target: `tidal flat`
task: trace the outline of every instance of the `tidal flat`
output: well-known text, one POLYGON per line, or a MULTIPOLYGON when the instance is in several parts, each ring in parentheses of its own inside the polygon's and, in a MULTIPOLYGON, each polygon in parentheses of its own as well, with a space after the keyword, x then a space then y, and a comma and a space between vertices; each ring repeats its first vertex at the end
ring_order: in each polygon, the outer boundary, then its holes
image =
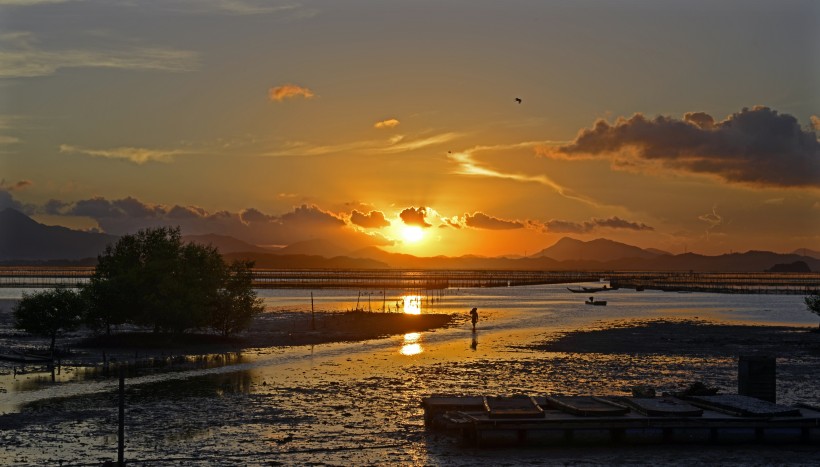
MULTIPOLYGON (((777 351, 778 403, 817 402, 820 371, 814 317, 801 308, 800 297, 775 296, 757 297, 610 291, 608 307, 589 307, 556 286, 456 290, 424 311, 460 316, 450 326, 359 341, 250 348, 221 365, 135 375, 126 379, 126 459, 132 465, 605 465, 617 464, 728 465, 813 464, 817 446, 672 446, 478 450, 464 447, 448 437, 424 430, 420 398, 432 394, 627 394, 638 383, 674 392, 697 380, 726 393, 737 391, 737 354, 760 349, 777 351), (471 306, 479 307, 480 319, 475 334, 466 319, 471 306)), ((3 463, 14 465, 94 465, 116 458, 116 380, 100 378, 78 379, 62 383, 30 383, 19 375, 9 384, 5 378, 2 397, 18 405, 0 418, 0 441, 5 447, 3 463)), ((274 314, 288 309, 294 319, 309 320, 310 312, 295 305, 298 299, 272 294, 264 298, 274 314)), ((328 295, 321 307, 345 309, 350 303, 328 295)))

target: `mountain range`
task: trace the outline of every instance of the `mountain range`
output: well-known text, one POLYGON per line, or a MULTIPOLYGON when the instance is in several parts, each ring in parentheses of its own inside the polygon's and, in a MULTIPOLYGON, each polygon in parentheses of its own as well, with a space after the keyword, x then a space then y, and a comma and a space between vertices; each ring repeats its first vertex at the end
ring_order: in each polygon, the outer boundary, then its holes
MULTIPOLYGON (((820 252, 808 249, 800 249, 788 254, 759 251, 708 256, 691 253, 675 255, 655 249, 646 249, 606 239, 586 241, 565 237, 548 247, 528 257, 485 257, 470 255, 458 257, 418 257, 413 255, 388 252, 376 247, 350 250, 329 240, 313 239, 294 243, 284 247, 261 247, 226 235, 183 235, 183 241, 213 245, 228 259, 252 259, 259 268, 340 268, 373 269, 387 268, 426 269, 557 270, 611 270, 757 272, 802 262, 812 271, 820 271, 820 252)), ((115 242, 118 237, 100 233, 73 230, 64 227, 46 226, 13 209, 0 210, 0 264, 53 264, 60 261, 89 264, 103 251, 106 245, 115 242)))

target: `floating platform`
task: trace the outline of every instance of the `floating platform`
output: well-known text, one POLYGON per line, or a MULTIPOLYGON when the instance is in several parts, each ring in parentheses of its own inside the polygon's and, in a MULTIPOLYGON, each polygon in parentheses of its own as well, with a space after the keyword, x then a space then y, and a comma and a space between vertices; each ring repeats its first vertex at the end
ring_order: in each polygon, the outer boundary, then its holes
POLYGON ((775 444, 820 444, 820 409, 804 404, 795 407, 789 407, 735 394, 713 396, 645 398, 607 396, 553 396, 530 397, 432 396, 421 399, 425 415, 425 424, 428 429, 448 431, 466 444, 479 447, 530 445, 610 444, 656 444, 671 443, 726 444, 760 443, 775 444), (507 409, 510 417, 503 414, 507 409))

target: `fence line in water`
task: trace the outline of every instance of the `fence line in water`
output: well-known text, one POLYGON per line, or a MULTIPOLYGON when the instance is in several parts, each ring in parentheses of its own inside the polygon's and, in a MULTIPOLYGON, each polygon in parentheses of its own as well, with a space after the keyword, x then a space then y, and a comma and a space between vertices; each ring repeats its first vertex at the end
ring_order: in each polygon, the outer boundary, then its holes
MULTIPOLYGON (((336 270, 314 269, 253 269, 254 287, 261 289, 307 289, 330 288, 385 289, 425 289, 429 290, 453 288, 511 286, 608 281, 610 288, 646 289, 685 292, 808 294, 820 291, 820 273, 729 273, 707 272, 565 271, 503 270, 430 270, 408 269, 360 270, 342 269, 336 270)), ((93 267, 7 267, 0 267, 0 287, 54 287, 60 285, 75 287, 87 282, 94 271, 93 267)))

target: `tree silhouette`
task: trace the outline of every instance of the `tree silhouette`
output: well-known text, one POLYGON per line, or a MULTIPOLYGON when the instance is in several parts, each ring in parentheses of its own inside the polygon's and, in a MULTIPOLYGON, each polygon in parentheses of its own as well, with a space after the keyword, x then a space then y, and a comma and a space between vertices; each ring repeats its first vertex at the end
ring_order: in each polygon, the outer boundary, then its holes
POLYGON ((85 306, 80 292, 62 287, 29 294, 24 293, 22 300, 16 304, 13 310, 15 327, 30 333, 50 337, 50 352, 54 355, 56 339, 60 333, 74 329, 81 323, 85 306))
POLYGON ((804 298, 805 303, 808 310, 817 315, 820 316, 820 292, 815 291, 815 292, 808 296, 804 298))

